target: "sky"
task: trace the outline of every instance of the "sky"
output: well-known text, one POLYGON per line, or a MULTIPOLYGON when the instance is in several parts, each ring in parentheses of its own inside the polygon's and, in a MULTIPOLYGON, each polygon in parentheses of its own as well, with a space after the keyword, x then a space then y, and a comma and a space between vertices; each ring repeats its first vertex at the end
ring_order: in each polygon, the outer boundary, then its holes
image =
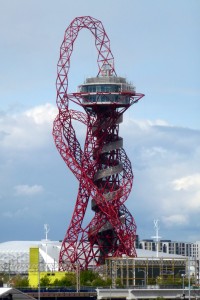
MULTIPOLYGON (((145 97, 126 112, 124 116, 124 122, 120 126, 120 135, 124 140, 124 147, 131 161, 134 174, 133 188, 126 205, 135 219, 140 239, 150 238, 155 235, 154 220, 159 220, 159 234, 164 239, 195 242, 200 239, 200 93, 200 0, 151 0, 98 1, 92 0, 42 0, 0 0, 0 188, 0 242, 15 240, 38 240, 45 238, 44 224, 48 224, 50 229, 48 239, 59 240, 63 239, 75 205, 78 183, 62 160, 54 144, 52 133, 53 121, 57 113, 56 102, 56 82, 59 53, 65 30, 76 16, 91 16, 101 21, 110 39, 112 52, 115 59, 115 69, 118 75, 125 77, 134 84, 137 92, 144 93, 145 97)), ((79 35, 74 46, 69 77, 69 92, 73 92, 89 76, 96 76, 98 72, 96 60, 97 56, 93 38, 87 30, 82 30, 79 35)), ((80 127, 76 129, 78 138, 84 141, 84 129, 80 127)), ((91 219, 93 214, 89 209, 86 218, 91 219)))

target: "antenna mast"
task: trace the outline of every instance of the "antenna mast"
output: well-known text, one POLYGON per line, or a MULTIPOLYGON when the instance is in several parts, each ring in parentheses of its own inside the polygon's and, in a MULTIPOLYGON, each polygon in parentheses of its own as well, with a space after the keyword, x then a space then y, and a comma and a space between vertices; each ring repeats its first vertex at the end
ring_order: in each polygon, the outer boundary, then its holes
POLYGON ((46 268, 46 272, 47 270, 47 248, 48 238, 48 234, 50 230, 50 228, 48 224, 44 224, 45 236, 45 243, 46 257, 46 263, 45 261, 46 268))
POLYGON ((156 235, 151 237, 154 239, 155 239, 156 247, 156 257, 158 257, 158 253, 159 251, 158 247, 159 241, 161 237, 159 235, 159 229, 160 229, 159 225, 159 221, 158 219, 154 219, 154 226, 156 234, 156 235))

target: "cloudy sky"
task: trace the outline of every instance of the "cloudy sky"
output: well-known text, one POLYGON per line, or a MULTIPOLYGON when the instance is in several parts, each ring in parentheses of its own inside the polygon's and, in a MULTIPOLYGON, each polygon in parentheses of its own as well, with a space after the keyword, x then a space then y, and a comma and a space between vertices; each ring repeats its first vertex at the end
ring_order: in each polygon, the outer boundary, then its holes
MULTIPOLYGON (((133 190, 126 204, 135 218, 141 239, 154 236, 153 219, 160 219, 160 235, 166 239, 189 241, 200 240, 200 62, 200 0, 170 0, 166 1, 154 0, 129 0, 119 1, 73 0, 0 0, 0 199, 1 203, 0 218, 0 242, 12 240, 38 240, 44 237, 44 224, 49 224, 50 228, 49 236, 50 240, 58 240, 63 238, 73 210, 77 192, 77 182, 67 168, 56 150, 52 136, 52 123, 57 112, 55 83, 56 79, 56 67, 59 56, 59 49, 66 29, 74 17, 88 15, 101 20, 111 41, 111 48, 115 58, 115 67, 118 75, 127 77, 145 97, 125 114, 123 124, 120 129, 120 134, 124 139, 124 146, 132 163, 135 176, 133 190)), ((82 30, 75 44, 69 77, 69 92, 75 91, 77 85, 81 84, 87 76, 97 76, 96 52, 93 38, 89 32, 82 30)), ((84 138, 80 127, 79 138, 84 138)))

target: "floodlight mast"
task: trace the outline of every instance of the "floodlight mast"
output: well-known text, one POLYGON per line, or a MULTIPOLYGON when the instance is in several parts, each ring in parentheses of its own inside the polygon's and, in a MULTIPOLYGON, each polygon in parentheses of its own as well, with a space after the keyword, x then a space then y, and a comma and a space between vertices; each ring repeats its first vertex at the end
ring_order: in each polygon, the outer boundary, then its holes
POLYGON ((53 134, 56 146, 60 154, 67 165, 79 182, 78 194, 72 218, 62 243, 59 261, 59 270, 70 270, 78 268, 87 269, 90 263, 100 265, 104 263, 107 256, 118 257, 124 254, 131 257, 135 257, 136 253, 134 245, 136 234, 136 225, 133 217, 124 204, 128 197, 132 187, 133 177, 131 163, 123 148, 123 140, 119 135, 119 125, 122 121, 123 113, 133 104, 140 100, 144 95, 135 92, 135 88, 122 77, 117 77, 114 67, 114 59, 110 47, 110 41, 101 22, 89 16, 75 18, 66 30, 60 50, 60 57, 58 62, 57 89, 57 104, 59 113, 54 122, 53 129, 53 134), (76 93, 68 94, 68 74, 70 66, 70 58, 73 50, 73 46, 79 32, 83 28, 89 29, 95 38, 95 44, 98 54, 98 72, 97 77, 87 78, 84 84, 80 85, 76 93), (72 123, 74 119, 86 126, 86 135, 84 149, 82 150, 72 123), (91 207, 95 215, 87 226, 82 226, 89 200, 91 200, 91 207), (68 109, 70 100, 84 108, 85 112, 68 109))

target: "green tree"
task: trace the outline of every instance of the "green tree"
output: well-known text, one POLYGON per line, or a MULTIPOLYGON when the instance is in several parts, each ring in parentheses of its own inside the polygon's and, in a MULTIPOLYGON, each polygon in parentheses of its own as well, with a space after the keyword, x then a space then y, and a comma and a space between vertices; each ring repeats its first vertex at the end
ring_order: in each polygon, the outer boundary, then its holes
POLYGON ((50 280, 49 276, 46 275, 40 279, 40 286, 46 287, 50 286, 50 280))
POLYGON ((111 286, 112 281, 111 280, 110 278, 106 279, 106 280, 104 279, 100 276, 97 277, 97 278, 92 281, 92 286, 95 287, 107 287, 111 286))
POLYGON ((112 279, 111 278, 107 278, 105 281, 105 286, 109 286, 109 288, 112 284, 112 279))
POLYGON ((117 287, 121 287, 121 288, 125 286, 121 283, 121 278, 116 278, 116 285, 117 287))
POLYGON ((99 274, 91 270, 84 270, 80 272, 80 284, 82 285, 91 286, 93 281, 94 281, 94 280, 99 278, 99 274))
POLYGON ((69 272, 71 273, 66 273, 64 277, 61 279, 60 280, 56 279, 55 280, 52 285, 55 286, 63 286, 61 287, 70 286, 75 286, 76 282, 76 278, 75 273, 69 272))
POLYGON ((23 276, 17 275, 13 277, 12 280, 12 286, 18 288, 20 287, 21 288, 30 286, 29 285, 29 281, 27 277, 25 276, 23 276))
POLYGON ((62 286, 74 286, 76 283, 76 277, 75 273, 73 273, 69 272, 71 273, 66 273, 64 277, 62 278, 64 279, 61 279, 62 286))
POLYGON ((150 277, 149 276, 147 284, 150 285, 155 285, 156 283, 156 278, 150 277))
POLYGON ((105 286, 105 279, 104 281, 101 277, 97 277, 99 278, 94 279, 91 285, 96 287, 100 287, 105 286))
MULTIPOLYGON (((164 276, 160 276, 156 278, 156 283, 160 285, 174 285, 181 286, 182 284, 182 279, 179 274, 174 277, 173 275, 164 276)), ((186 283, 186 278, 185 281, 186 283)))

